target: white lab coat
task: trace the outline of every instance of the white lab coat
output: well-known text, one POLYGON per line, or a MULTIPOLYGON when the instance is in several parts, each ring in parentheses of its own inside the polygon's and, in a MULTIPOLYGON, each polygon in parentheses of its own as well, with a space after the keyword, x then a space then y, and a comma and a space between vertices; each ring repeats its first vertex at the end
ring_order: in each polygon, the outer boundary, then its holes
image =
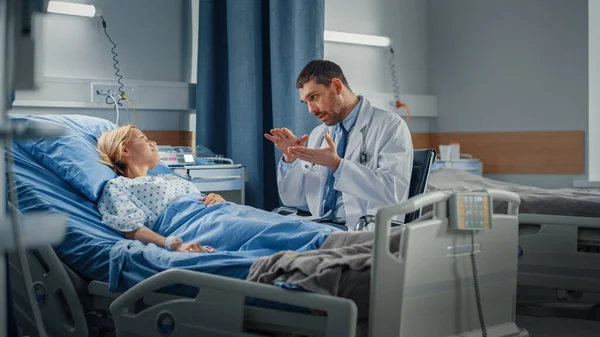
MULTIPOLYGON (((369 101, 364 98, 354 127, 349 137, 343 166, 339 177, 334 184, 335 189, 341 191, 345 208, 347 226, 352 230, 362 215, 375 215, 380 208, 399 203, 407 199, 413 165, 413 147, 410 132, 403 119, 391 112, 372 107, 369 101), (365 138, 367 161, 364 165, 359 162, 363 143, 363 134, 365 138)), ((307 205, 312 215, 320 215, 324 189, 328 174, 328 168, 297 159, 290 170, 283 177, 278 169, 278 186, 280 197, 284 205, 292 207, 299 207, 307 205)), ((328 132, 333 137, 333 128, 323 124, 312 130, 306 147, 313 148, 329 146, 323 136, 328 132)), ((404 216, 399 216, 395 219, 403 222, 404 216)))

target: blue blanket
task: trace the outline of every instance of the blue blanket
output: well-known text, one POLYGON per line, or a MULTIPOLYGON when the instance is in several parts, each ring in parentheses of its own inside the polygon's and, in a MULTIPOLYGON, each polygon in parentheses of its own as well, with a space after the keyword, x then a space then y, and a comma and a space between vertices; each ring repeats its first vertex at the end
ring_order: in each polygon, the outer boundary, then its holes
POLYGON ((306 221, 292 220, 283 216, 246 206, 226 203, 206 207, 199 200, 199 194, 177 199, 150 229, 164 235, 179 235, 186 241, 205 244, 216 248, 219 252, 208 254, 170 252, 154 245, 143 245, 140 241, 127 240, 115 229, 102 223, 96 204, 72 186, 42 166, 16 143, 10 152, 15 160, 14 170, 17 180, 17 192, 19 199, 19 209, 25 214, 39 211, 69 214, 67 231, 63 242, 54 248, 61 260, 86 279, 109 282, 111 291, 124 291, 146 278, 169 268, 182 268, 244 279, 252 263, 258 258, 283 250, 304 251, 320 247, 330 233, 337 230, 333 227, 306 221))
MULTIPOLYGON (((121 292, 155 274, 170 268, 180 268, 245 279, 251 265, 257 258, 270 255, 283 250, 307 251, 319 248, 330 233, 337 230, 330 226, 287 218, 283 216, 250 207, 227 203, 206 207, 200 200, 200 195, 192 195, 176 200, 150 228, 163 236, 178 235, 186 242, 197 242, 217 248, 217 252, 209 254, 171 252, 151 244, 145 245, 138 241, 128 240, 114 228, 103 224, 95 203, 105 183, 116 175, 108 167, 98 162, 100 158, 96 150, 96 139, 103 131, 117 128, 112 123, 101 119, 78 115, 60 115, 26 116, 12 116, 11 120, 29 123, 41 121, 63 127, 68 131, 65 136, 31 140, 17 140, 9 151, 16 165, 12 168, 17 180, 18 209, 24 214, 41 211, 48 212, 58 212, 69 215, 68 224, 64 241, 54 248, 61 260, 86 279, 109 282, 111 291, 121 292)), ((162 171, 157 173, 173 172, 164 166, 162 171)))
POLYGON ((252 263, 259 257, 268 256, 280 251, 291 250, 300 252, 319 248, 330 233, 338 230, 332 227, 307 221, 289 219, 283 216, 246 206, 229 203, 206 206, 198 200, 202 195, 191 195, 180 198, 172 203, 151 228, 155 232, 164 236, 175 235, 181 237, 184 242, 196 242, 216 248, 216 253, 188 253, 170 252, 153 244, 145 245, 138 241, 122 240, 116 243, 110 251, 110 291, 119 291, 127 289, 146 278, 168 268, 180 268, 236 278, 245 279, 252 263))

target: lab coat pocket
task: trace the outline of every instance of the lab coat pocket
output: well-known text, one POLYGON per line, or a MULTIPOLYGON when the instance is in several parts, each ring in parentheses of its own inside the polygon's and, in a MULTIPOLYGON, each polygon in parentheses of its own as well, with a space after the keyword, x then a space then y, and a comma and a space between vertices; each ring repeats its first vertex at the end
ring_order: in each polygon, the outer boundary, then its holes
POLYGON ((320 172, 319 167, 320 166, 307 162, 301 161, 302 169, 304 173, 307 185, 315 184, 319 185, 320 178, 319 177, 320 172))
POLYGON ((318 166, 309 162, 301 160, 300 163, 301 166, 304 173, 307 174, 311 173, 312 172, 317 172, 318 170, 318 166))
POLYGON ((376 153, 375 155, 369 156, 367 162, 365 166, 366 166, 371 169, 375 170, 378 166, 378 156, 376 153))

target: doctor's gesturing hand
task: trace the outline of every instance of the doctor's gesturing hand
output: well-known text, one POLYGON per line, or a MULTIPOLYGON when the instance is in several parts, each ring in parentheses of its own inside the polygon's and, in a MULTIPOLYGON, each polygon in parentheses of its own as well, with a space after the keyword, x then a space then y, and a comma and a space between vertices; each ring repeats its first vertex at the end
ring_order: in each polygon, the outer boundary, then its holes
POLYGON ((309 137, 307 134, 303 135, 301 138, 297 138, 289 129, 285 128, 276 128, 271 130, 271 134, 265 134, 264 136, 275 144, 280 151, 284 154, 284 162, 290 163, 296 160, 296 156, 288 152, 288 148, 293 147, 304 148, 306 147, 306 143, 309 137))
POLYGON ((338 156, 336 146, 327 132, 324 137, 329 147, 321 148, 310 148, 295 146, 289 148, 288 152, 295 157, 314 164, 324 166, 334 171, 336 171, 342 159, 338 156))

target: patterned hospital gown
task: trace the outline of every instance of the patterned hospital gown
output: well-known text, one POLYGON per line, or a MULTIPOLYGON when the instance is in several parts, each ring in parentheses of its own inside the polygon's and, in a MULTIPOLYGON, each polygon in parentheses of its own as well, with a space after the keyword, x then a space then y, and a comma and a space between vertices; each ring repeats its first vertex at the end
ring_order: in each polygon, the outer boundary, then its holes
POLYGON ((139 177, 132 179, 121 176, 111 180, 105 185, 103 194, 98 204, 98 209, 102 216, 103 223, 113 226, 122 232, 132 231, 144 226, 148 226, 154 223, 158 218, 174 200, 182 196, 193 193, 200 193, 196 187, 189 181, 173 175, 157 175, 151 176, 139 177))

